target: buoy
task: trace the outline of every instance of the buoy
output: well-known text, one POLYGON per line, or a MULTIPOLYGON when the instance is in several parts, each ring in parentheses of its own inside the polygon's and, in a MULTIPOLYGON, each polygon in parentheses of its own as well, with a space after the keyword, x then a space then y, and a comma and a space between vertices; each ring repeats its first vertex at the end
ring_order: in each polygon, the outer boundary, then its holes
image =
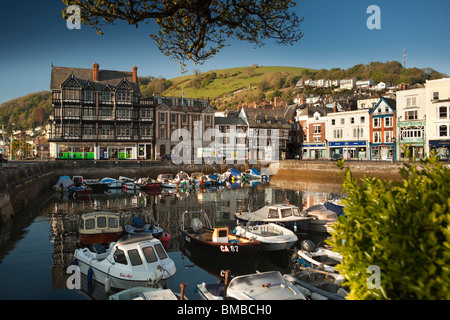
POLYGON ((298 225, 294 224, 294 232, 297 232, 297 226, 298 225))
POLYGON ((164 232, 160 240, 163 241, 169 241, 170 237, 169 233, 165 232, 164 232))

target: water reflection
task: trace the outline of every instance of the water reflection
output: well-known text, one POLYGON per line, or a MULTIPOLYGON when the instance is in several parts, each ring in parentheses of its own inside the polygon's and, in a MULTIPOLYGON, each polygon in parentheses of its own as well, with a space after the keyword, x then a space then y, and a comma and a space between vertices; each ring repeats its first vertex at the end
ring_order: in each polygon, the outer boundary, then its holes
MULTIPOLYGON (((207 212, 212 223, 216 225, 225 225, 231 228, 235 227, 234 212, 241 210, 256 210, 267 204, 283 202, 287 199, 291 203, 300 207, 308 206, 324 201, 331 196, 340 195, 336 189, 331 192, 319 192, 316 185, 312 190, 292 188, 288 186, 274 186, 270 184, 235 184, 218 188, 185 190, 162 190, 155 192, 124 192, 120 190, 112 190, 106 194, 93 194, 84 199, 75 200, 66 194, 57 193, 50 196, 44 207, 39 209, 39 215, 48 217, 50 234, 49 245, 52 249, 52 264, 47 268, 51 269, 52 290, 69 299, 82 299, 86 298, 101 299, 107 298, 103 287, 97 283, 92 287, 88 287, 86 279, 82 280, 82 294, 74 296, 67 287, 66 282, 69 275, 66 273, 67 267, 73 264, 73 254, 76 248, 78 226, 81 214, 97 210, 113 211, 121 213, 125 220, 127 214, 143 212, 152 215, 156 222, 170 234, 170 241, 166 250, 177 265, 177 272, 167 286, 175 292, 179 292, 179 283, 184 282, 188 284, 186 295, 189 299, 200 299, 192 290, 197 284, 219 278, 221 270, 228 269, 234 274, 243 274, 258 271, 280 270, 282 272, 289 272, 292 250, 279 252, 260 252, 253 261, 235 262, 229 261, 192 250, 185 250, 179 227, 181 222, 182 213, 187 210, 203 210, 207 212)), ((7 248, 14 250, 12 242, 16 242, 18 238, 11 234, 10 240, 2 240, 0 252, 7 248)), ((324 240, 324 235, 307 235, 317 243, 324 240)), ((48 257, 36 256, 35 259, 46 261, 48 257)), ((19 237, 27 236, 21 230, 19 237)), ((4 253, 0 258, 0 263, 7 254, 4 253)), ((48 233, 43 233, 42 237, 48 237, 48 233)), ((29 290, 25 287, 16 290, 29 290)), ((19 275, 22 270, 17 270, 19 275)))

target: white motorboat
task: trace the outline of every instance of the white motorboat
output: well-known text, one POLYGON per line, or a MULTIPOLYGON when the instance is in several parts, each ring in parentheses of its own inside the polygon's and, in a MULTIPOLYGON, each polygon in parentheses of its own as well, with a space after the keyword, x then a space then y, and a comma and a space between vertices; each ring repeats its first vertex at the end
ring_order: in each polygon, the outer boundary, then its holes
POLYGON ((118 180, 122 182, 122 186, 124 189, 131 190, 138 190, 140 189, 140 185, 136 179, 133 179, 122 176, 121 177, 120 175, 118 180))
POLYGON ((284 278, 278 270, 237 276, 232 279, 227 286, 227 275, 224 283, 209 284, 203 283, 197 285, 198 292, 203 300, 222 300, 226 299, 245 300, 306 300, 305 296, 289 281, 284 278))
POLYGON ((161 188, 176 188, 178 184, 173 181, 173 175, 171 174, 159 174, 157 177, 157 181, 161 182, 162 184, 161 188))
POLYGON ((108 188, 113 189, 122 188, 123 182, 119 180, 112 178, 106 177, 102 179, 101 180, 100 182, 106 185, 107 185, 108 188))
POLYGON ((241 224, 236 226, 233 232, 237 235, 251 239, 255 239, 261 241, 260 250, 265 251, 272 251, 288 249, 294 245, 298 238, 294 232, 278 224, 274 223, 265 223, 257 225, 241 224))
POLYGON ((96 281, 104 285, 107 292, 118 291, 132 287, 155 286, 155 284, 165 285, 168 279, 172 277, 176 271, 175 263, 168 255, 163 246, 159 240, 150 235, 138 236, 116 242, 112 242, 107 249, 101 245, 95 244, 87 248, 82 248, 76 249, 74 254, 75 262, 80 268, 81 273, 87 276, 88 281, 96 281))
POLYGON ((109 300, 178 300, 176 296, 171 289, 167 289, 147 287, 133 287, 135 288, 126 289, 109 296, 109 300))
POLYGON ((319 232, 324 232, 329 233, 333 230, 333 226, 337 221, 337 214, 333 211, 329 210, 322 204, 316 204, 318 205, 313 205, 303 211, 306 215, 312 217, 309 228, 310 231, 319 232))
POLYGON ((348 290, 341 285, 344 280, 344 276, 336 273, 328 273, 323 271, 305 270, 300 270, 290 274, 284 274, 283 277, 295 285, 305 296, 311 300, 346 300, 345 298, 348 294, 348 290))
POLYGON ((186 172, 182 171, 181 171, 177 173, 177 174, 173 180, 178 186, 189 185, 191 181, 189 176, 186 172))
POLYGON ((301 249, 297 251, 298 259, 299 264, 305 267, 313 268, 326 271, 326 272, 337 272, 334 267, 338 264, 342 262, 342 255, 338 253, 331 250, 315 246, 313 242, 309 240, 303 240, 301 243, 301 249))
POLYGON ((70 188, 75 185, 74 184, 73 180, 68 176, 60 176, 57 182, 53 187, 53 189, 57 191, 66 192, 70 191, 70 188))
POLYGON ((268 223, 272 222, 281 224, 295 233, 307 234, 312 217, 308 216, 300 211, 298 207, 287 203, 280 204, 275 204, 267 205, 255 211, 249 212, 235 212, 235 218, 239 225, 239 222, 249 222, 268 223))

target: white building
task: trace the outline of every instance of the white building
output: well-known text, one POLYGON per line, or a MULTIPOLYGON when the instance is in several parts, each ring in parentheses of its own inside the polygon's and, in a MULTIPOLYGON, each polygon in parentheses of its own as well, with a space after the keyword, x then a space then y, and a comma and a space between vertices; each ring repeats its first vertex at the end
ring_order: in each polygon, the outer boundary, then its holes
POLYGON ((338 154, 342 155, 344 159, 368 159, 369 157, 368 149, 369 131, 369 109, 363 109, 363 110, 329 113, 327 115, 327 124, 326 139, 328 143, 329 155, 338 154))
POLYGON ((355 88, 356 82, 356 78, 352 78, 350 79, 344 79, 340 80, 340 90, 350 90, 354 88, 355 88))
POLYGON ((450 78, 442 78, 444 79, 426 81, 426 100, 427 104, 426 117, 426 138, 429 145, 430 151, 435 151, 442 160, 450 160, 450 78))
POLYGON ((374 83, 373 79, 369 79, 367 80, 360 80, 356 81, 356 84, 355 84, 357 88, 369 88, 373 86, 374 84, 374 83))
POLYGON ((406 90, 398 90, 396 96, 396 102, 398 122, 397 141, 397 158, 402 159, 405 157, 405 150, 409 148, 410 156, 414 156, 417 158, 424 158, 428 153, 428 149, 425 132, 426 108, 426 89, 424 85, 418 85, 413 88, 406 90))

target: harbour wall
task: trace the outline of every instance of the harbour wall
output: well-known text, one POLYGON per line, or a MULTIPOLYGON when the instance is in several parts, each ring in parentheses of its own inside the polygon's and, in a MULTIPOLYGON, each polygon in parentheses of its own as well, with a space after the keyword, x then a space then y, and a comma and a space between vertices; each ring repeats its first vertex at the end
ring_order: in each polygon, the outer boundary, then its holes
MULTIPOLYGON (((87 179, 96 179, 106 177, 117 178, 122 175, 131 178, 149 177, 156 178, 159 173, 170 173, 174 175, 181 170, 190 174, 194 172, 201 172, 208 174, 218 172, 223 173, 229 168, 236 168, 242 172, 251 167, 250 165, 233 165, 227 164, 217 165, 174 165, 169 161, 84 161, 57 161, 11 162, 1 165, 0 172, 0 224, 11 219, 15 214, 24 210, 35 201, 42 199, 51 191, 59 176, 64 175, 72 176, 80 175, 87 179)), ((268 166, 275 173, 271 178, 271 184, 281 187, 322 192, 339 192, 343 180, 344 172, 337 167, 336 162, 328 161, 309 161, 285 160, 268 166), (311 190, 311 186, 320 186, 320 190, 311 190)), ((349 167, 354 177, 361 178, 366 175, 388 180, 401 180, 399 169, 403 166, 402 162, 345 161, 344 166, 349 167)), ((262 164, 254 166, 261 170, 262 164)))

